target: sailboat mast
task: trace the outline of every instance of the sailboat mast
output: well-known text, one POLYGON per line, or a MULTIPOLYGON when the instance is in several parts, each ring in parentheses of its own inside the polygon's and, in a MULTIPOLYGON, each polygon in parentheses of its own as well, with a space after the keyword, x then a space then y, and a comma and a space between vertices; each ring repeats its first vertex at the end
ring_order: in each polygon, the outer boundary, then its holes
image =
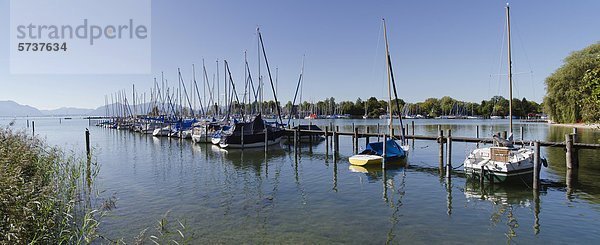
POLYGON ((388 67, 387 71, 388 79, 388 101, 389 117, 390 115, 389 122, 389 128, 390 138, 393 138, 392 131, 392 121, 393 123, 391 100, 391 82, 389 64, 389 58, 388 45, 386 27, 385 23, 385 19, 383 17, 382 22, 383 20, 384 32, 385 41, 386 53, 386 62, 388 67))
POLYGON ((512 108, 512 68, 511 51, 510 30, 510 22, 509 11, 509 7, 508 2, 506 7, 507 23, 507 32, 508 48, 509 76, 509 118, 510 122, 509 135, 512 135, 513 131, 513 127, 512 108))

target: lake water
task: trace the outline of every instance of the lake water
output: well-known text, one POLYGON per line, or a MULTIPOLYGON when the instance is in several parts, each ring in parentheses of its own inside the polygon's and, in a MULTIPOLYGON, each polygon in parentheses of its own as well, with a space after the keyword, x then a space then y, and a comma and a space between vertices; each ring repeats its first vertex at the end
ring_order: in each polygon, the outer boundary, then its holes
MULTIPOLYGON (((542 169, 542 190, 537 197, 530 188, 498 185, 480 187, 478 182, 468 181, 458 170, 449 183, 439 172, 438 143, 431 141, 410 140, 411 147, 406 166, 385 170, 372 169, 368 172, 354 172, 347 160, 352 154, 351 137, 340 136, 340 157, 335 163, 330 153, 327 157, 325 142, 315 143, 312 148, 302 144, 297 158, 292 147, 274 146, 265 154, 264 149, 224 150, 212 145, 194 144, 189 140, 162 138, 91 126, 84 119, 62 120, 55 118, 28 118, 35 121, 36 133, 47 138, 48 142, 79 153, 85 152, 84 130, 89 126, 96 159, 101 166, 98 183, 106 193, 116 193, 118 207, 110 213, 121 218, 106 218, 100 231, 112 238, 123 238, 129 242, 145 228, 153 229, 166 212, 174 219, 186 220, 190 231, 194 233, 193 243, 289 243, 322 244, 445 243, 503 244, 508 243, 582 244, 594 243, 600 236, 600 151, 581 150, 579 171, 571 186, 566 186, 565 152, 562 148, 542 148, 542 156, 548 159, 549 167, 542 169)), ((489 137, 492 133, 509 129, 507 120, 415 120, 415 133, 421 135, 437 135, 437 128, 452 129, 452 136, 475 137, 475 125, 480 125, 480 135, 489 137)), ((571 128, 532 123, 516 123, 515 139, 521 138, 519 128, 523 125, 525 140, 564 141, 564 134, 572 132, 571 128)), ((377 123, 384 125, 384 120, 314 120, 312 124, 327 125, 332 122, 344 131, 352 131, 352 123, 362 126, 370 125, 371 132, 375 132, 377 123)), ((459 166, 476 144, 453 142, 452 165, 459 166)), ((579 129, 578 142, 599 143, 600 131, 579 129)), ((13 127, 26 129, 26 118, 17 118, 13 127)), ((0 124, 5 127, 13 118, 2 118, 0 124)), ((364 148, 365 142, 361 138, 360 145, 364 148)))

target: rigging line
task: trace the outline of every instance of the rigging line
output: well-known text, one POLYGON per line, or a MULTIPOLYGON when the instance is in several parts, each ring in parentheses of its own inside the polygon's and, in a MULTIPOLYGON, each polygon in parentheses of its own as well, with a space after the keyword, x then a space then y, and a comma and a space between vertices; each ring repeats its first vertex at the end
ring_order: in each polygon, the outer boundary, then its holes
POLYGON ((517 37, 518 40, 522 50, 522 52, 525 57, 529 70, 531 74, 530 79, 532 87, 532 90, 533 96, 535 99, 535 87, 533 81, 534 78, 533 71, 528 55, 524 46, 524 43, 521 37, 519 30, 518 25, 513 24, 513 29, 515 29, 517 37))
POLYGON ((262 41, 262 36, 260 32, 258 32, 259 37, 261 46, 262 48, 264 58, 267 69, 267 72, 269 76, 271 86, 273 93, 276 109, 277 107, 278 116, 280 123, 283 124, 282 118, 281 117, 281 113, 274 86, 273 87, 273 82, 271 74, 269 65, 268 64, 266 53, 264 46, 263 39, 262 41))
MULTIPOLYGON (((372 77, 376 77, 376 75, 375 68, 379 66, 376 66, 376 63, 378 59, 378 54, 379 52, 382 34, 383 24, 379 24, 379 29, 377 37, 378 37, 376 45, 375 54, 373 58, 372 65, 372 77)), ((381 94, 385 93, 383 92, 384 86, 380 86, 381 90, 381 94)), ((377 84, 381 84, 383 83, 379 83, 377 84)))
MULTIPOLYGON (((191 113, 192 117, 195 117, 193 109, 185 86, 184 80, 182 76, 179 67, 178 69, 179 81, 183 87, 183 91, 187 100, 189 106, 191 110, 191 113)), ((179 105, 183 107, 185 106, 181 105, 179 105)), ((181 102, 180 104, 182 104, 181 102)), ((181 94, 181 91, 180 92, 181 94)), ((183 112, 182 113, 183 115, 183 112)))
MULTIPOLYGON (((506 21, 503 21, 504 25, 503 28, 502 41, 498 65, 498 73, 501 73, 503 67, 504 61, 503 63, 504 53, 504 47, 507 40, 506 36, 507 32, 507 25, 506 21)), ((496 94, 494 96, 500 94, 500 90, 501 78, 502 77, 498 76, 498 83, 497 81, 498 86, 496 94)), ((491 116, 495 114, 495 106, 497 105, 498 101, 494 100, 492 102, 492 112, 491 116)), ((491 97, 490 93, 492 80, 490 77, 489 81, 488 92, 488 97, 491 97)))

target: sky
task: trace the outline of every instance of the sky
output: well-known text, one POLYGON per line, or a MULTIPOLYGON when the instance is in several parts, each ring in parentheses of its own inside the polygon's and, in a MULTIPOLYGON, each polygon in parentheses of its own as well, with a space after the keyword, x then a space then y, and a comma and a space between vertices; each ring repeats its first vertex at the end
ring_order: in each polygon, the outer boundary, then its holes
MULTIPOLYGON (((278 70, 278 99, 284 103, 293 99, 294 91, 302 66, 302 57, 305 56, 304 69, 303 100, 315 102, 332 96, 338 101, 387 97, 387 83, 382 18, 386 19, 389 48, 399 97, 408 102, 419 102, 431 97, 449 96, 459 100, 477 102, 497 95, 508 96, 507 60, 506 49, 506 1, 457 0, 453 1, 311 1, 173 1, 159 0, 151 2, 151 75, 12 75, 9 69, 9 0, 0 0, 0 33, 6 33, 0 42, 0 70, 0 100, 11 100, 41 109, 56 109, 62 107, 95 108, 104 105, 105 96, 124 89, 130 97, 133 83, 138 92, 146 92, 148 97, 154 79, 164 73, 171 86, 176 86, 178 67, 187 81, 192 75, 192 64, 196 65, 196 79, 202 82, 199 67, 204 59, 210 79, 216 71, 216 60, 228 60, 237 89, 243 87, 244 53, 246 49, 251 72, 257 76, 257 45, 256 28, 260 27, 274 79, 276 66, 278 70)), ((544 79, 563 64, 563 60, 570 52, 584 48, 600 40, 600 34, 598 30, 600 1, 529 0, 511 2, 511 16, 514 83, 513 96, 541 102, 545 93, 544 79)), ((273 97, 269 87, 265 92, 265 99, 269 101, 273 97)), ((222 91, 223 67, 219 67, 222 91)), ((264 63, 260 71, 266 76, 264 63)))

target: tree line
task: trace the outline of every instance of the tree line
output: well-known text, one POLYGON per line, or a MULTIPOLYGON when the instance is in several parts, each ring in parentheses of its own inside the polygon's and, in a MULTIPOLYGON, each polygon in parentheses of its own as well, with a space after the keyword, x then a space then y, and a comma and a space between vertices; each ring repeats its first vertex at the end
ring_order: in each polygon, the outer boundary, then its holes
POLYGON ((544 109, 553 121, 561 123, 590 122, 600 122, 600 41, 581 50, 573 52, 564 59, 564 64, 548 77, 545 81, 547 93, 544 99, 544 109))
MULTIPOLYGON (((468 115, 484 117, 496 116, 507 116, 509 113, 509 100, 501 96, 495 96, 488 100, 484 100, 479 103, 469 102, 457 100, 447 96, 440 98, 429 98, 422 102, 414 103, 408 103, 401 99, 392 101, 392 112, 397 116, 399 107, 402 115, 421 115, 425 117, 434 117, 448 115, 464 116, 468 115)), ((354 116, 361 116, 366 115, 371 118, 380 116, 388 113, 388 101, 371 97, 364 102, 360 97, 355 102, 349 101, 344 101, 336 103, 334 98, 332 97, 315 103, 303 102, 301 106, 296 105, 293 111, 294 115, 300 114, 305 115, 311 114, 324 115, 342 114, 354 116)), ((534 101, 529 101, 525 98, 519 99, 513 98, 513 115, 517 117, 525 117, 542 113, 542 106, 534 101)), ((288 114, 292 107, 292 102, 288 102, 284 109, 288 114)))

